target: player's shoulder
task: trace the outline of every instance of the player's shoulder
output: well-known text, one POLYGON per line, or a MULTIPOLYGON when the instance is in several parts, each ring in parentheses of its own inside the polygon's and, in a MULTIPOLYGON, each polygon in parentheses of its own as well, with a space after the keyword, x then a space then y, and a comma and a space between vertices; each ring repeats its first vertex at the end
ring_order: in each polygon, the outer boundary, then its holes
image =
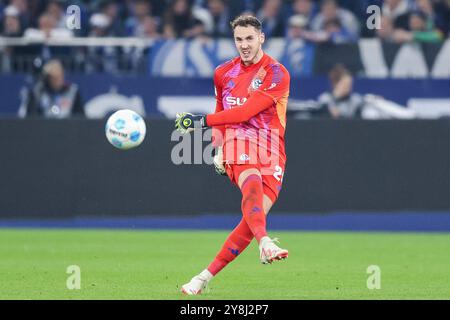
POLYGON ((285 74, 289 76, 289 72, 285 66, 274 58, 266 54, 267 55, 267 59, 264 68, 265 66, 266 71, 271 71, 276 74, 280 73, 285 74))
POLYGON ((288 86, 289 86, 290 80, 290 76, 289 72, 286 67, 275 59, 269 56, 265 63, 264 67, 266 72, 272 76, 272 81, 275 83, 283 83, 288 86))
POLYGON ((223 74, 232 68, 238 63, 239 63, 239 57, 236 57, 225 62, 216 67, 215 72, 217 74, 223 74))

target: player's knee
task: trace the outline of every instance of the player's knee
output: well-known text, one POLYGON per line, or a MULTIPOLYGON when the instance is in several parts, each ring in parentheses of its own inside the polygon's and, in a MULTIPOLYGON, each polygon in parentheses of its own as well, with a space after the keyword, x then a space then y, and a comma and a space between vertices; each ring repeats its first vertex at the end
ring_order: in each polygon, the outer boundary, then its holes
POLYGON ((274 203, 271 199, 270 197, 265 194, 264 193, 263 201, 263 205, 264 211, 266 214, 267 215, 272 207, 274 203))
POLYGON ((261 174, 258 169, 254 168, 252 168, 244 171, 239 175, 238 182, 239 187, 242 188, 246 183, 247 182, 251 180, 257 180, 261 181, 261 174))

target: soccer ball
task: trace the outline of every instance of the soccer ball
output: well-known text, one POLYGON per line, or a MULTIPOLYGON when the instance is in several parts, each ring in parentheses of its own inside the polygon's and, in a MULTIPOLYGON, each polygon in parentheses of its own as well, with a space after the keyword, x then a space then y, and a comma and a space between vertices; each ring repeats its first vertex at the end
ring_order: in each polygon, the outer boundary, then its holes
POLYGON ((125 109, 114 112, 108 119, 106 123, 105 130, 107 140, 116 148, 124 150, 134 148, 140 145, 144 139, 146 134, 146 125, 142 117, 134 111, 125 109))

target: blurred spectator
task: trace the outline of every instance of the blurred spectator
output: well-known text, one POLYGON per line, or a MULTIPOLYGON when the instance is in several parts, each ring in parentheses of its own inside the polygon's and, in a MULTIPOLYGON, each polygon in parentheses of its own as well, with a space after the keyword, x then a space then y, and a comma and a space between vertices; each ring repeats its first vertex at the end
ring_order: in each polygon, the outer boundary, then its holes
POLYGON ((319 31, 319 32, 308 30, 308 19, 304 16, 300 14, 296 14, 298 15, 291 16, 288 21, 288 25, 287 36, 288 38, 293 40, 297 39, 301 39, 317 43, 326 41, 329 39, 328 35, 324 32, 319 31))
POLYGON ((412 119, 416 117, 415 112, 400 105, 394 102, 387 100, 382 97, 371 94, 367 94, 363 96, 357 93, 353 92, 353 77, 348 69, 343 64, 337 64, 329 71, 329 78, 332 90, 319 96, 318 105, 309 111, 313 115, 326 116, 330 116, 335 119, 343 118, 344 119, 354 118, 373 119, 412 119))
POLYGON ((325 20, 324 27, 325 39, 331 42, 336 44, 354 42, 358 40, 358 38, 356 34, 350 32, 350 31, 343 27, 340 20, 336 18, 333 19, 325 20))
MULTIPOLYGON (((337 0, 340 7, 348 10, 358 17, 363 17, 367 8, 368 4, 366 0, 337 0)), ((380 3, 373 3, 377 5, 380 3)))
POLYGON ((156 18, 150 16, 146 16, 141 22, 139 26, 138 27, 136 36, 145 38, 156 39, 160 38, 160 34, 158 29, 159 27, 158 23, 156 19, 156 18))
POLYGON ((91 29, 89 36, 92 37, 107 37, 111 35, 111 29, 110 31, 111 22, 110 18, 106 15, 102 13, 94 13, 90 18, 90 31, 91 29))
POLYGON ((54 0, 53 1, 49 1, 46 7, 46 11, 49 15, 53 16, 56 22, 56 28, 65 28, 66 26, 66 22, 65 9, 63 4, 62 1, 54 0))
POLYGON ((290 39, 304 39, 307 37, 308 31, 306 30, 308 22, 308 19, 304 16, 300 14, 298 14, 289 18, 288 23, 287 37, 290 39))
POLYGON ((361 117, 361 113, 363 106, 363 100, 361 95, 352 92, 353 90, 353 78, 350 72, 342 64, 338 64, 333 67, 329 73, 329 77, 332 89, 331 92, 323 93, 319 98, 320 108, 315 112, 331 116, 333 118, 357 118, 361 117))
POLYGON ((207 35, 211 34, 211 33, 213 29, 213 20, 212 15, 208 8, 207 8, 203 5, 199 5, 196 1, 188 0, 191 5, 191 10, 192 16, 196 19, 200 21, 203 26, 204 30, 204 34, 207 35))
MULTIPOLYGON (((116 73, 118 66, 118 48, 111 46, 106 46, 94 47, 90 46, 87 50, 87 54, 86 71, 89 72, 105 72, 116 73)), ((110 18, 104 14, 100 13, 96 13, 91 16, 90 21, 91 30, 89 36, 92 37, 108 37, 112 34, 110 29, 111 23, 110 18)))
POLYGON ((99 13, 101 13, 108 17, 110 22, 110 28, 109 26, 110 31, 109 33, 111 36, 118 37, 124 36, 124 30, 123 23, 119 16, 120 10, 119 6, 116 0, 102 0, 99 4, 99 13))
POLYGON ((263 25, 263 31, 267 37, 280 37, 284 36, 285 32, 285 27, 282 16, 282 0, 265 0, 260 10, 258 11, 257 16, 263 25))
MULTIPOLYGON (((16 7, 9 5, 3 12, 4 16, 2 22, 2 32, 1 36, 6 37, 21 37, 22 33, 21 24, 19 18, 19 12, 16 7)), ((11 71, 16 69, 17 65, 16 66, 17 61, 16 56, 21 53, 21 47, 12 47, 3 47, 0 51, 2 59, 2 66, 5 71, 11 71)))
MULTIPOLYGON (((138 46, 136 47, 123 47, 121 52, 125 55, 122 60, 122 65, 126 65, 128 69, 133 71, 142 72, 146 70, 148 66, 148 56, 150 52, 151 48, 147 47, 138 46)), ((157 40, 161 38, 161 35, 158 30, 158 24, 154 17, 148 16, 143 19, 143 20, 138 27, 136 36, 150 40, 157 40)))
POLYGON ((164 13, 167 8, 169 1, 157 0, 149 0, 150 2, 153 16, 160 17, 162 17, 164 13))
POLYGON ((48 13, 43 13, 39 18, 38 25, 38 29, 32 28, 25 29, 24 38, 39 39, 41 40, 51 38, 69 38, 73 37, 72 31, 66 28, 58 28, 56 19, 53 15, 48 13))
POLYGON ((436 28, 445 34, 447 34, 450 21, 450 17, 448 14, 448 6, 446 11, 445 6, 440 6, 439 10, 436 10, 432 0, 416 0, 416 8, 427 16, 426 24, 428 29, 436 28))
MULTIPOLYGON (((0 31, 3 36, 12 37, 24 37, 40 40, 51 38, 69 38, 73 36, 106 37, 134 36, 147 39, 170 38, 193 38, 206 35, 216 38, 232 36, 229 23, 236 15, 244 11, 256 13, 263 22, 264 32, 270 37, 287 36, 288 39, 300 39, 315 43, 348 43, 356 41, 360 36, 377 36, 385 41, 403 43, 414 41, 432 43, 441 41, 448 32, 450 21, 450 0, 249 0, 96 0, 92 1, 80 0, 0 0, 0 31), (370 30, 365 27, 365 13, 360 13, 355 16, 352 12, 359 12, 373 4, 382 6, 381 30, 370 30), (65 8, 70 4, 80 5, 81 9, 81 30, 69 30, 65 25, 66 15, 65 8)), ((2 70, 30 70, 33 61, 31 57, 41 57, 44 61, 56 56, 62 58, 65 66, 79 68, 85 71, 114 72, 118 70, 129 70, 128 66, 144 65, 151 51, 139 48, 111 47, 85 47, 81 48, 48 46, 36 44, 28 46, 4 48, 2 56, 2 70)), ((294 49, 299 51, 303 43, 296 41, 296 46, 289 46, 289 55, 294 49)))
POLYGON ((449 36, 450 32, 450 0, 434 0, 434 6, 435 12, 437 12, 440 17, 442 17, 444 33, 449 36))
POLYGON ((138 31, 139 25, 141 25, 143 21, 147 16, 151 15, 151 5, 149 1, 143 0, 134 0, 132 6, 132 15, 127 19, 125 24, 126 28, 126 32, 128 36, 138 36, 138 31))
POLYGON ((377 37, 384 41, 388 42, 392 42, 395 41, 394 36, 394 27, 393 22, 391 18, 387 16, 382 16, 381 18, 380 29, 377 29, 376 32, 377 37))
POLYGON ((21 29, 24 30, 30 26, 31 22, 31 17, 29 13, 28 2, 25 0, 11 0, 9 3, 10 6, 15 7, 18 11, 18 15, 21 25, 21 29))
POLYGON ((306 28, 310 28, 311 23, 317 12, 317 9, 315 3, 311 0, 294 0, 292 4, 292 9, 293 15, 300 15, 304 16, 307 20, 306 28))
POLYGON ((177 38, 182 37, 191 38, 206 34, 203 23, 198 19, 193 16, 192 10, 192 6, 188 0, 174 0, 170 7, 167 10, 164 17, 164 36, 167 38, 177 38))
POLYGON ((400 43, 413 41, 420 42, 434 43, 439 42, 443 40, 443 33, 433 27, 433 23, 426 23, 430 21, 425 13, 421 11, 412 11, 409 15, 409 23, 408 30, 398 29, 394 31, 393 37, 395 41, 400 43))
POLYGON ((326 117, 337 119, 364 118, 362 119, 413 119, 418 116, 414 111, 392 101, 387 100, 381 96, 370 94, 361 95, 357 93, 353 92, 353 77, 348 69, 343 64, 336 64, 329 72, 329 79, 331 86, 331 91, 323 93, 319 96, 318 101, 299 101, 294 99, 290 99, 288 110, 288 114, 297 118, 326 117))
POLYGON ((231 36, 231 31, 229 23, 231 20, 230 12, 228 7, 223 0, 208 0, 208 8, 211 15, 212 21, 212 29, 209 35, 213 37, 226 37, 231 36))
MULTIPOLYGON (((173 1, 171 0, 147 0, 147 1, 150 5, 151 10, 151 14, 156 17, 162 17, 168 6, 169 2, 173 1)), ((134 4, 137 0, 117 0, 117 2, 120 6, 123 16, 123 17, 127 18, 133 16, 134 14, 134 4)))
POLYGON ((384 0, 382 11, 382 15, 390 18, 393 22, 395 28, 407 29, 408 25, 408 16, 411 6, 408 0, 384 0))
POLYGON ((351 12, 345 9, 339 8, 335 0, 324 0, 321 4, 321 8, 320 13, 316 16, 312 22, 312 29, 315 31, 324 31, 331 40, 334 41, 343 42, 358 39, 359 35, 360 26, 359 22, 351 12))
POLYGON ((16 7, 10 5, 10 6, 6 7, 4 11, 4 16, 2 30, 2 36, 11 37, 18 37, 22 36, 22 32, 21 25, 19 17, 19 12, 16 7))
POLYGON ((66 118, 76 115, 84 115, 83 102, 77 85, 66 81, 63 66, 58 60, 51 60, 44 65, 40 79, 33 88, 28 91, 25 100, 22 102, 21 111, 22 116, 39 116, 47 118, 53 118, 57 119, 66 118))

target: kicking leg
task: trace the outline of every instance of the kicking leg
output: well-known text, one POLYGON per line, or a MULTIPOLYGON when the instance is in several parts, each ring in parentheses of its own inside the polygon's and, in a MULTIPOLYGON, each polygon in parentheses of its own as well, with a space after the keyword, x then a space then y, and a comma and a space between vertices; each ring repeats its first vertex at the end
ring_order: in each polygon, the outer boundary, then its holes
MULTIPOLYGON (((182 286, 181 292, 190 295, 197 295, 204 291, 209 281, 227 265, 233 261, 237 256, 245 250, 252 240, 254 236, 254 234, 250 228, 244 217, 243 217, 240 222, 227 238, 221 249, 209 266, 198 275, 192 278, 190 282, 182 286)), ((243 183, 239 183, 240 189, 243 183)), ((259 174, 259 170, 255 173, 259 174)), ((260 174, 258 179, 260 180, 260 174)), ((262 208, 262 203, 260 207, 262 208)))
MULTIPOLYGON (((243 217, 240 222, 227 238, 221 249, 211 264, 198 275, 192 278, 190 282, 182 286, 181 292, 190 295, 197 295, 204 291, 209 281, 226 266, 230 263, 248 247, 254 237, 254 234, 250 228, 244 217, 243 217)), ((238 186, 242 190, 245 181, 253 174, 260 177, 260 172, 256 169, 253 168, 243 171, 239 177, 238 186)), ((266 216, 273 204, 271 198, 267 195, 263 193, 262 204, 263 212, 266 216)), ((269 263, 267 258, 264 258, 264 263, 269 263)), ((271 239, 267 237, 269 241, 273 241, 271 239)))

